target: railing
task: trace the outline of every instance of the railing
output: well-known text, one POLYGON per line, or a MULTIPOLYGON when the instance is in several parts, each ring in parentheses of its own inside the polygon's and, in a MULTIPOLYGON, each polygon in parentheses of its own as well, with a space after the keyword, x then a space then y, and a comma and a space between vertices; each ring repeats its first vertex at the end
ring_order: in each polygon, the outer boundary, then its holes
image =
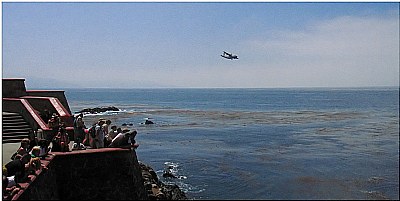
POLYGON ((60 103, 61 103, 68 113, 72 114, 68 104, 68 102, 66 98, 63 90, 28 90, 26 91, 27 95, 25 96, 43 97, 53 97, 58 99, 60 103))
POLYGON ((51 113, 56 112, 67 127, 72 127, 73 125, 73 119, 70 113, 69 112, 60 101, 58 98, 50 97, 43 97, 29 96, 25 96, 20 98, 28 100, 30 104, 34 106, 40 112, 44 112, 44 109, 47 109, 51 111, 51 113))

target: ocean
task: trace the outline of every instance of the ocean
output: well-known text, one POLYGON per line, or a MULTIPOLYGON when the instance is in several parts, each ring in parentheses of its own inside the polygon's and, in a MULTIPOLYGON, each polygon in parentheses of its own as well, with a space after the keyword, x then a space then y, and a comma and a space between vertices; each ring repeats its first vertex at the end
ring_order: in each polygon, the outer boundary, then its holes
POLYGON ((399 88, 305 88, 283 89, 65 89, 65 93, 71 109, 75 113, 85 108, 115 106, 121 111, 84 116, 85 125, 89 127, 96 119, 103 117, 112 120, 113 125, 137 130, 136 142, 140 145, 136 150, 139 161, 151 166, 163 182, 178 185, 189 198, 197 200, 208 199, 390 199, 399 199, 399 88), (177 178, 163 178, 162 173, 169 165, 177 178), (156 124, 144 125, 145 118, 149 118, 156 124))

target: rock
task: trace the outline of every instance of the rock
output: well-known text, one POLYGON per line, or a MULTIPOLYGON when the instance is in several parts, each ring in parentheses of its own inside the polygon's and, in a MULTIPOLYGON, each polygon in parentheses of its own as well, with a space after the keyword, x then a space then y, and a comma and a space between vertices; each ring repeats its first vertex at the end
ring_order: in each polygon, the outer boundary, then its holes
POLYGON ((155 123, 149 120, 146 120, 145 123, 146 125, 153 124, 155 123))
POLYGON ((177 178, 175 175, 170 172, 164 172, 163 175, 163 177, 176 178, 177 178))
POLYGON ((147 193, 148 191, 148 196, 150 200, 188 200, 188 199, 183 191, 176 185, 169 185, 165 184, 160 181, 159 180, 154 170, 150 167, 140 162, 139 163, 142 171, 142 175, 144 182, 147 193))
POLYGON ((165 195, 166 196, 165 199, 168 200, 186 200, 188 199, 185 194, 185 193, 181 191, 179 187, 175 184, 176 185, 164 185, 161 190, 165 195))
POLYGON ((76 113, 88 113, 93 114, 100 113, 108 111, 119 111, 119 109, 113 106, 108 106, 110 107, 100 107, 90 108, 86 108, 76 113))

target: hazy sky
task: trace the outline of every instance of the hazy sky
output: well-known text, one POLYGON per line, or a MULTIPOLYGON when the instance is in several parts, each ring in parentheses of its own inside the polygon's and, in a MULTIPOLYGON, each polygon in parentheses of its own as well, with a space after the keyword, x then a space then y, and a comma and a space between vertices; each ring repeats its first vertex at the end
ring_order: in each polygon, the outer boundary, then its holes
POLYGON ((233 2, 194 2, 160 3, 143 2, 107 3, 79 2, 62 3, 34 2, 28 3, 2 2, 2 78, 26 78, 27 87, 51 86, 56 87, 111 87, 115 88, 144 87, 245 87, 269 88, 274 87, 353 87, 376 86, 399 86, 399 3, 333 3, 233 2), (220 56, 224 50, 238 55, 239 60, 227 60, 220 56))

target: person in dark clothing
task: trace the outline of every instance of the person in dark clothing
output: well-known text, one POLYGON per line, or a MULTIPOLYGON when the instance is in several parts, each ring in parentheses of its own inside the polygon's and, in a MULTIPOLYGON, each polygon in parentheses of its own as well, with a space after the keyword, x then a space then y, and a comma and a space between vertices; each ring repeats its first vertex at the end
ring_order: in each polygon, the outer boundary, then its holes
POLYGON ((14 176, 15 176, 15 181, 18 183, 26 181, 28 175, 26 170, 27 170, 26 164, 27 164, 30 162, 31 156, 30 154, 25 154, 25 155, 19 158, 20 157, 16 157, 16 159, 6 164, 5 166, 7 169, 7 177, 14 176))
POLYGON ((50 146, 49 148, 50 143, 49 141, 45 139, 41 139, 39 142, 40 149, 40 153, 39 156, 43 159, 44 159, 50 150, 50 146))
POLYGON ((59 117, 56 113, 53 113, 52 117, 48 120, 48 127, 52 129, 52 132, 47 134, 46 139, 50 141, 58 134, 59 129, 62 125, 61 119, 59 117))
POLYGON ((52 143, 52 147, 51 151, 54 152, 66 152, 70 151, 69 148, 69 138, 67 133, 64 127, 60 127, 59 130, 58 134, 53 138, 52 143))
POLYGON ((48 121, 51 117, 52 115, 50 111, 46 108, 45 108, 43 112, 42 112, 40 116, 41 116, 41 117, 44 122, 48 122, 48 121))
POLYGON ((74 143, 73 148, 78 150, 82 148, 80 147, 84 147, 84 145, 82 143, 85 137, 85 132, 84 130, 86 127, 83 120, 83 115, 81 112, 75 119, 73 124, 74 130, 74 143))
POLYGON ((38 146, 38 141, 40 140, 38 140, 36 132, 35 132, 31 130, 29 132, 29 139, 30 141, 28 150, 30 150, 28 151, 32 150, 33 147, 38 146))
POLYGON ((29 151, 30 141, 28 138, 25 138, 21 140, 21 142, 20 146, 16 152, 11 156, 11 160, 14 160, 16 156, 17 154, 18 156, 18 154, 22 156, 23 155, 27 154, 30 150, 29 151))

